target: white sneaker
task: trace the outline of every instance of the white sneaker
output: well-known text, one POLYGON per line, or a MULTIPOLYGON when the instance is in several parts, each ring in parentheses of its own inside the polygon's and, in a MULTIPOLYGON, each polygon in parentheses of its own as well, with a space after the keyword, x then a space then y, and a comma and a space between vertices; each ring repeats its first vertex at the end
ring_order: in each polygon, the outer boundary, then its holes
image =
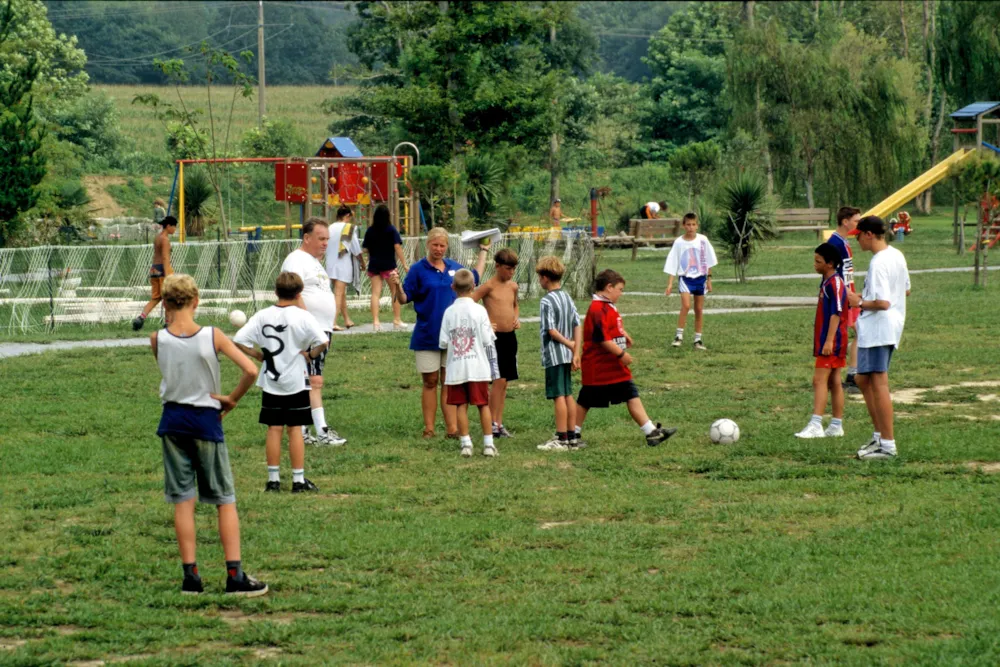
POLYGON ((484 456, 489 457, 496 457, 498 453, 494 446, 486 446, 483 452, 484 456))
POLYGON ((319 440, 313 433, 308 430, 303 432, 303 439, 305 445, 316 445, 320 444, 319 440))
POLYGON ((537 446, 537 449, 543 451, 565 451, 569 449, 566 443, 555 438, 553 438, 545 443, 537 446))
POLYGON ((859 453, 858 458, 861 460, 891 459, 897 456, 897 452, 894 450, 889 450, 879 446, 878 448, 873 450, 862 453, 859 453))
POLYGON ((681 347, 683 343, 683 339, 680 337, 675 337, 672 343, 671 342, 671 346, 677 348, 677 347, 681 347))
POLYGON ((466 457, 471 457, 473 454, 473 449, 471 445, 461 447, 461 456, 466 457))
POLYGON ((844 431, 842 425, 834 427, 832 424, 825 429, 824 434, 825 437, 844 437, 844 431))
POLYGON ((803 439, 821 438, 825 437, 824 431, 822 425, 814 422, 810 421, 803 430, 795 434, 795 437, 803 439))
POLYGON ((863 458, 865 454, 868 454, 877 450, 880 448, 880 443, 879 439, 873 437, 869 442, 857 451, 857 456, 859 459, 863 458))
POLYGON ((317 444, 325 446, 341 446, 346 444, 347 440, 339 435, 335 430, 328 428, 323 434, 319 436, 317 444))

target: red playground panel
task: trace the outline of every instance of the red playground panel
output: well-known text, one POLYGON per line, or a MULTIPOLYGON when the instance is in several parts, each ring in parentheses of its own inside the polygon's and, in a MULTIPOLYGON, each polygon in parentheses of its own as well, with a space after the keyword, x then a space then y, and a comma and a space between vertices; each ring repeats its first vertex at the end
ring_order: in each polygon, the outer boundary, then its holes
POLYGON ((303 163, 275 163, 275 201, 287 201, 293 203, 304 203, 306 199, 308 186, 308 166, 303 163))
MULTIPOLYGON (((389 174, 389 163, 380 162, 372 164, 371 169, 371 187, 372 201, 379 202, 383 202, 388 200, 390 196, 388 172, 389 174)), ((395 164, 395 175, 397 179, 402 179, 402 164, 398 160, 395 164)))
POLYGON ((336 191, 342 203, 347 204, 356 204, 360 195, 365 193, 365 185, 362 180, 364 176, 364 165, 355 163, 343 163, 330 167, 330 172, 336 179, 336 191))

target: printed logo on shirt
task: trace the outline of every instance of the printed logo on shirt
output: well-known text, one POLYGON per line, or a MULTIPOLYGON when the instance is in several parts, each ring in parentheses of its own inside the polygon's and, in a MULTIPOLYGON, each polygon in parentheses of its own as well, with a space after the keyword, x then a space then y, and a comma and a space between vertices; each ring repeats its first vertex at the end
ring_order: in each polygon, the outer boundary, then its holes
POLYGON ((278 341, 278 348, 272 351, 261 346, 261 349, 265 371, 274 381, 279 381, 280 374, 274 362, 274 358, 279 355, 285 348, 283 340, 278 336, 268 335, 267 329, 272 329, 277 334, 283 333, 288 329, 286 325, 276 325, 265 324, 261 329, 261 334, 263 338, 278 341))
POLYGON ((456 270, 453 269, 448 271, 448 275, 454 277, 456 274, 456 270))
POLYGON ((470 327, 459 326, 453 329, 450 333, 450 339, 452 348, 456 359, 461 359, 469 355, 475 344, 475 330, 470 327))

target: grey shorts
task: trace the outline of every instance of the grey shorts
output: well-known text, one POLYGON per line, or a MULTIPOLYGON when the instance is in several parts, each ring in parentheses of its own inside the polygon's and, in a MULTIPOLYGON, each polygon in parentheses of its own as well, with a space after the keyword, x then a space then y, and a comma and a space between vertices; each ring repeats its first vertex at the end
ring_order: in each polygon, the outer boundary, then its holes
POLYGON ((215 505, 235 504, 235 488, 226 443, 200 440, 189 436, 163 435, 162 440, 165 477, 165 500, 169 503, 182 503, 198 496, 200 502, 215 505))
MULTIPOLYGON (((328 345, 318 358, 307 360, 308 374, 310 376, 322 376, 324 371, 325 364, 325 360, 330 349, 330 344, 332 344, 332 332, 325 332, 328 339, 328 345)), ((304 387, 310 388, 309 382, 307 379, 304 387)))
POLYGON ((867 348, 858 348, 857 367, 857 374, 861 375, 865 375, 873 373, 887 373, 895 347, 891 345, 882 346, 867 348))

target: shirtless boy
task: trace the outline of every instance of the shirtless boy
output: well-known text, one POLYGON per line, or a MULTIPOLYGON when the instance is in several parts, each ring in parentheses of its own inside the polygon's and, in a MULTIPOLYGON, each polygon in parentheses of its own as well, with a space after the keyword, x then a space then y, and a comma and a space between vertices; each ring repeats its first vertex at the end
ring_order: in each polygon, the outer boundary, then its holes
POLYGON ((518 378, 517 363, 517 341, 515 330, 520 328, 518 297, 518 283, 512 279, 519 261, 515 251, 505 247, 494 255, 496 275, 478 287, 471 296, 474 301, 482 300, 496 335, 495 343, 500 376, 492 382, 490 394, 490 410, 493 417, 493 434, 495 438, 513 437, 503 424, 503 413, 508 382, 518 378))
POLYGON ((169 237, 177 228, 177 220, 172 216, 166 216, 160 222, 162 229, 154 240, 154 251, 152 265, 149 274, 151 285, 151 298, 142 311, 132 322, 133 330, 137 331, 143 328, 145 321, 149 314, 162 300, 161 291, 164 278, 171 275, 173 271, 170 261, 171 250, 169 237))

